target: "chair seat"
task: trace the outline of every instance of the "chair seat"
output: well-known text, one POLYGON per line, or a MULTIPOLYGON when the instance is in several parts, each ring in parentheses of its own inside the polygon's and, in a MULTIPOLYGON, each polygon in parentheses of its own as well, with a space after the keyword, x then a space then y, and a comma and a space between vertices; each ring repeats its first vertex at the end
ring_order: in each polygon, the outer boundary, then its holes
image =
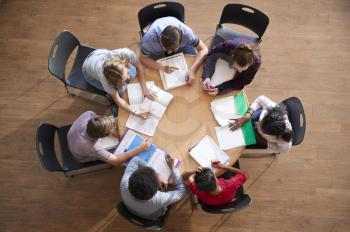
POLYGON ((203 210, 209 213, 217 214, 232 213, 236 212, 245 208, 249 206, 252 202, 252 200, 249 195, 245 194, 243 196, 227 204, 220 206, 214 206, 208 205, 204 203, 199 200, 199 202, 203 210))
POLYGON ((257 36, 251 36, 240 33, 231 29, 227 28, 223 26, 218 26, 210 47, 216 46, 218 44, 226 40, 231 40, 235 38, 244 38, 249 40, 255 43, 259 43, 260 41, 259 37, 257 36))

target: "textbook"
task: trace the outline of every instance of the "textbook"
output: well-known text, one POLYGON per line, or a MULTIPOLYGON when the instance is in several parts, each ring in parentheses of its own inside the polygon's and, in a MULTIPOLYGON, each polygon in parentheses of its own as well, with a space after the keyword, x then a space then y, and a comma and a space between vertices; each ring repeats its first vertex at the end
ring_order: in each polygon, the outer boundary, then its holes
POLYGON ((157 60, 157 62, 163 64, 161 65, 166 65, 177 68, 172 72, 170 73, 166 73, 163 71, 159 70, 160 75, 163 85, 164 89, 167 90, 186 85, 186 77, 188 70, 187 64, 183 53, 179 53, 174 55, 157 60))
POLYGON ((211 83, 210 81, 211 86, 215 86, 214 87, 232 79, 234 79, 233 78, 235 74, 235 69, 231 68, 230 69, 229 63, 224 60, 220 58, 219 58, 216 63, 215 66, 215 71, 211 79, 211 83))
POLYGON ((157 100, 153 101, 147 98, 143 98, 141 87, 139 83, 132 84, 128 84, 127 87, 130 105, 133 110, 144 112, 147 111, 151 113, 148 119, 144 119, 135 115, 130 114, 125 126, 141 133, 149 136, 153 136, 155 132, 157 126, 160 120, 164 114, 167 108, 174 96, 171 94, 161 89, 154 84, 154 82, 147 82, 146 84, 149 89, 157 93, 157 100))
MULTIPOLYGON (((146 151, 140 152, 137 156, 142 159, 159 174, 164 181, 168 180, 171 174, 171 171, 167 164, 165 157, 167 153, 163 150, 158 147, 154 144, 151 144, 150 149, 146 151)), ((117 156, 123 152, 127 152, 132 150, 139 146, 144 140, 144 138, 135 132, 131 130, 127 130, 122 137, 121 140, 113 154, 117 156)), ((180 163, 179 159, 175 159, 175 163, 174 166, 177 167, 180 163)), ((126 166, 130 160, 129 160, 125 162, 126 166)))
POLYGON ((212 138, 207 135, 200 141, 200 142, 190 149, 189 153, 190 155, 200 166, 212 168, 211 163, 214 160, 219 160, 222 164, 226 164, 229 160, 229 156, 222 150, 220 149, 212 138))
POLYGON ((224 150, 232 149, 233 148, 252 144, 256 143, 253 126, 251 120, 250 120, 243 126, 234 131, 230 131, 229 126, 230 119, 238 118, 244 115, 248 111, 248 106, 245 97, 243 93, 239 93, 235 95, 223 98, 216 100, 211 101, 211 108, 215 118, 218 122, 219 126, 215 128, 217 137, 219 143, 219 147, 224 150))

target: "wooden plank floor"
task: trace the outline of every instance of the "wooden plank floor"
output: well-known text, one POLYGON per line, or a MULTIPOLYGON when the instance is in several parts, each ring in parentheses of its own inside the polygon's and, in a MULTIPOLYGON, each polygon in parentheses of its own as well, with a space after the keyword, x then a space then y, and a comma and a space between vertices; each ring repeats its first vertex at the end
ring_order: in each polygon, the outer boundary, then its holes
MULTIPOLYGON (((250 100, 262 94, 279 101, 291 96, 298 96, 304 104, 307 116, 307 134, 302 145, 295 147, 287 156, 279 156, 274 160, 270 157, 258 159, 241 159, 241 166, 250 173, 251 178, 245 186, 253 200, 252 206, 237 214, 223 216, 206 214, 200 210, 191 215, 189 201, 182 201, 169 219, 164 231, 224 232, 229 231, 294 231, 331 232, 350 231, 350 124, 348 118, 350 114, 350 83, 349 79, 350 41, 350 0, 301 0, 261 1, 255 0, 248 3, 269 15, 270 24, 261 44, 263 63, 253 84, 246 89, 250 100)), ((75 33, 81 41, 95 47, 116 48, 135 45, 139 40, 138 34, 137 11, 150 2, 146 1, 88 0, 0 0, 0 208, 0 231, 142 231, 121 218, 113 208, 120 199, 119 184, 123 169, 119 167, 69 179, 58 173, 49 173, 43 170, 37 158, 35 146, 35 129, 40 122, 48 122, 59 125, 69 124, 84 111, 93 110, 101 114, 106 111, 106 107, 81 98, 68 96, 62 84, 47 72, 47 55, 53 40, 62 29, 68 29, 75 33)), ((232 1, 189 1, 181 1, 186 9, 186 21, 202 39, 208 42, 214 31, 224 5, 232 1)))

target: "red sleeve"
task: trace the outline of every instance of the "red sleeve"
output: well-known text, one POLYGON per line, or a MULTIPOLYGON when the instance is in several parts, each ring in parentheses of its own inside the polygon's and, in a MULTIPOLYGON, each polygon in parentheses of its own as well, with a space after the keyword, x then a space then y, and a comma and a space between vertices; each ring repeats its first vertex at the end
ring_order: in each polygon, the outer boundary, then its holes
POLYGON ((230 179, 228 181, 227 179, 227 183, 231 186, 235 186, 237 188, 244 184, 245 183, 247 179, 245 175, 246 174, 240 173, 238 174, 237 174, 230 179))
POLYGON ((189 187, 194 194, 198 193, 197 192, 197 191, 194 181, 192 181, 189 183, 189 187))

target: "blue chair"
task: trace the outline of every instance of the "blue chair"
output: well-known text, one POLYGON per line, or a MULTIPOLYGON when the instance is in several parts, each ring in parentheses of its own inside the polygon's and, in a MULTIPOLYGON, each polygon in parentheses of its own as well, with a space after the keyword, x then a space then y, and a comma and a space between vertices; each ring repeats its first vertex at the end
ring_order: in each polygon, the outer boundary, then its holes
POLYGON ((52 171, 63 172, 67 178, 68 176, 72 177, 81 174, 89 172, 103 169, 108 168, 113 166, 101 161, 96 161, 83 163, 79 162, 74 158, 69 149, 68 144, 67 138, 67 134, 71 125, 65 126, 59 128, 50 124, 44 123, 39 125, 37 129, 36 140, 36 146, 39 160, 44 168, 48 171, 52 171), (61 164, 58 160, 57 155, 55 148, 55 135, 57 134, 61 155, 61 164))
POLYGON ((267 15, 253 7, 241 4, 227 4, 223 9, 219 23, 216 28, 216 31, 210 47, 212 48, 223 41, 239 37, 243 37, 248 39, 256 43, 260 43, 262 39, 261 39, 269 23, 269 19, 267 15), (254 32, 257 36, 252 36, 246 35, 234 30, 232 30, 224 26, 223 24, 234 24, 242 26, 254 32))
POLYGON ((50 73, 61 81, 64 85, 66 89, 67 93, 70 93, 68 87, 70 87, 78 89, 106 97, 107 100, 112 103, 106 92, 94 87, 87 82, 83 76, 82 70, 82 66, 86 57, 96 49, 88 46, 81 45, 77 37, 73 35, 70 31, 66 30, 60 33, 53 43, 49 53, 48 62, 48 69, 50 73), (74 49, 78 49, 75 58, 74 63, 70 72, 66 79, 65 71, 68 60, 74 49))
POLYGON ((172 16, 176 18, 182 22, 184 22, 185 18, 185 11, 183 5, 179 3, 175 2, 160 2, 148 5, 140 10, 138 13, 138 18, 140 29, 140 40, 147 31, 149 27, 156 19, 169 16, 172 16))

